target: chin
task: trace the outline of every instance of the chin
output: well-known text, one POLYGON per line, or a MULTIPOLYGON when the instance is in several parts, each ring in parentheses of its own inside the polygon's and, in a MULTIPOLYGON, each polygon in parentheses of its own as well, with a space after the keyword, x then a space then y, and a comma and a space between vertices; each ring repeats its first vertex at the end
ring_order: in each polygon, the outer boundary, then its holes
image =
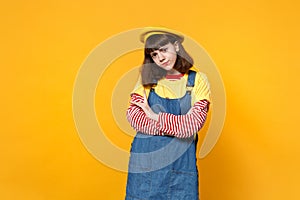
POLYGON ((162 68, 165 69, 167 71, 169 71, 173 69, 173 65, 171 68, 171 66, 167 66, 162 68))

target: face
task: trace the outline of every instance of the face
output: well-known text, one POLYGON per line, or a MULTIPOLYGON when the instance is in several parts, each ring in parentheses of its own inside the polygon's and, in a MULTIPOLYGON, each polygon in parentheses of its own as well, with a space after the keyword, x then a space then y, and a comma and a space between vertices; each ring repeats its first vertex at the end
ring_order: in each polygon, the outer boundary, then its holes
POLYGON ((172 70, 175 64, 177 57, 178 46, 177 42, 173 43, 175 44, 169 43, 150 53, 150 55, 155 63, 160 67, 164 69, 169 72, 170 71, 172 70))

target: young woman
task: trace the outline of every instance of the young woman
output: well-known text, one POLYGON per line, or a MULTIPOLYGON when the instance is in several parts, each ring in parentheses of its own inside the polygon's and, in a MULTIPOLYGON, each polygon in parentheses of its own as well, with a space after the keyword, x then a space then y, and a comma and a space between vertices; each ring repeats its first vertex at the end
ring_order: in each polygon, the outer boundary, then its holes
POLYGON ((143 29, 140 38, 145 45, 144 52, 144 60, 139 81, 131 94, 131 98, 130 105, 127 111, 127 118, 132 127, 137 131, 137 133, 132 143, 128 174, 126 193, 126 200, 163 200, 167 199, 174 200, 198 200, 198 173, 196 165, 196 155, 197 133, 201 128, 205 122, 210 102, 210 93, 209 84, 205 75, 197 70, 193 65, 193 60, 186 51, 182 45, 184 38, 181 34, 173 30, 162 28, 150 28, 143 29))

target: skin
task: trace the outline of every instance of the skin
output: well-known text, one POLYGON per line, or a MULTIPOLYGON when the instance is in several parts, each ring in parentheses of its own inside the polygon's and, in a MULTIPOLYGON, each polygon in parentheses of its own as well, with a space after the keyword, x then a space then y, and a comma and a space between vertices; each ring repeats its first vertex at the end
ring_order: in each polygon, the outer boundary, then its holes
POLYGON ((172 75, 181 73, 176 70, 172 68, 174 67, 177 57, 177 52, 179 49, 178 42, 173 43, 175 44, 169 43, 150 53, 151 57, 156 64, 163 69, 167 70, 167 74, 172 74, 172 75))

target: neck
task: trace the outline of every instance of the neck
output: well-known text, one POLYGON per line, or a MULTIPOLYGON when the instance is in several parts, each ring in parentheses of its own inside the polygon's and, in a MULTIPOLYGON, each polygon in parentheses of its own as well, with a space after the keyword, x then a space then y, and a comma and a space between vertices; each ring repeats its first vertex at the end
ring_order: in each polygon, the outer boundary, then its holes
POLYGON ((182 74, 180 72, 174 69, 169 70, 167 71, 167 75, 175 75, 182 74))

